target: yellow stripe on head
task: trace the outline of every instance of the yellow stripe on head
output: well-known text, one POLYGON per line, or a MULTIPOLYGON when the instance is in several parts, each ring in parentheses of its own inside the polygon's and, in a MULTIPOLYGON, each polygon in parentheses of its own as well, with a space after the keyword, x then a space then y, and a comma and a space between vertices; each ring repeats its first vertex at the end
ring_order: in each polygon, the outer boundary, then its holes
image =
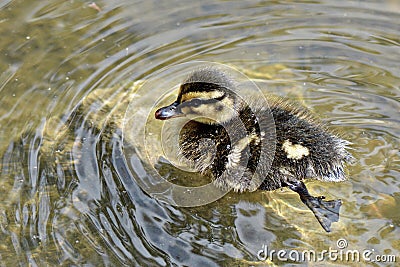
POLYGON ((213 90, 214 91, 202 92, 197 91, 195 92, 188 92, 181 96, 181 102, 183 102, 187 101, 191 99, 197 98, 208 99, 215 99, 223 97, 225 93, 223 91, 213 90))

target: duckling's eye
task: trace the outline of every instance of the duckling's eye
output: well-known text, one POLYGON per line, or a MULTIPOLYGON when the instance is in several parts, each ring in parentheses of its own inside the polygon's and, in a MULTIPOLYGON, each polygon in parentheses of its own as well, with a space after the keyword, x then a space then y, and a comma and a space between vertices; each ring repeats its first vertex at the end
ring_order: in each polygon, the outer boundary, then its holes
POLYGON ((190 101, 190 105, 194 107, 199 107, 201 104, 201 100, 197 98, 195 98, 190 101))

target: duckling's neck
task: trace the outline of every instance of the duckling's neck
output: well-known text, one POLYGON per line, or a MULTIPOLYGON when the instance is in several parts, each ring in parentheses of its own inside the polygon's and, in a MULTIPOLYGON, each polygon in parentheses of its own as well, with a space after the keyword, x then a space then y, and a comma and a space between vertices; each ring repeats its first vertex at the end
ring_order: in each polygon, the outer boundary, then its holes
POLYGON ((254 134, 260 133, 259 123, 257 118, 256 116, 249 106, 247 106, 245 107, 239 111, 239 116, 240 120, 245 128, 247 132, 247 134, 256 133, 254 134))
POLYGON ((244 137, 247 143, 246 145, 249 151, 250 156, 249 156, 247 164, 247 168, 250 173, 254 173, 258 165, 260 159, 262 144, 262 139, 260 127, 256 114, 252 111, 250 107, 246 105, 245 107, 240 110, 239 115, 240 120, 242 124, 246 130, 246 136, 242 136, 244 137))

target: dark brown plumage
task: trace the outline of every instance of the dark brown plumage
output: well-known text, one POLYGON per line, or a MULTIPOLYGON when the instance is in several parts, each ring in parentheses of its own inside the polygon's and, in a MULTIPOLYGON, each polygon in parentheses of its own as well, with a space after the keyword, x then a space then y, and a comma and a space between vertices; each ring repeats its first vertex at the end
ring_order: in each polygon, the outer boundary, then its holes
POLYGON ((299 194, 301 199, 313 212, 326 231, 330 231, 330 222, 338 220, 338 214, 341 200, 324 201, 322 197, 311 197, 302 181, 307 178, 338 182, 345 180, 344 164, 352 160, 352 156, 345 148, 350 143, 340 138, 327 129, 324 125, 313 118, 308 111, 280 98, 268 97, 269 108, 257 100, 245 101, 236 93, 235 83, 228 75, 218 69, 209 67, 200 69, 192 73, 182 85, 176 101, 169 106, 157 110, 155 115, 157 119, 168 119, 179 116, 194 116, 180 131, 180 148, 182 155, 191 161, 196 169, 204 174, 213 176, 217 186, 237 191, 272 190, 287 186, 299 194))

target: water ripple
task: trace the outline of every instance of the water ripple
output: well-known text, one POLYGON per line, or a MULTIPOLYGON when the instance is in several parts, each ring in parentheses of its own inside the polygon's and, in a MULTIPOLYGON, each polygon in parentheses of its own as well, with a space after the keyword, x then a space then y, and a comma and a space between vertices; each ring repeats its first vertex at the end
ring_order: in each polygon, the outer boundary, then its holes
MULTIPOLYGON (((400 7, 395 0, 379 3, 354 1, 338 2, 325 1, 270 2, 238 1, 200 2, 118 1, 96 2, 101 10, 95 10, 82 1, 74 1, 29 3, 2 1, 0 20, 1 48, 0 103, 0 174, 0 259, 1 265, 76 265, 193 266, 258 265, 257 252, 265 245, 272 249, 321 250, 334 245, 340 237, 349 240, 349 249, 374 248, 381 253, 399 254, 400 216, 392 211, 400 207, 400 142, 400 120, 399 28, 398 18, 400 7), (310 182, 309 187, 314 193, 345 200, 341 218, 330 235, 322 234, 312 216, 303 207, 296 195, 286 190, 245 194, 230 193, 220 200, 205 206, 189 208, 174 207, 149 197, 132 178, 123 153, 121 120, 131 98, 159 98, 168 88, 157 87, 138 93, 137 88, 162 68, 191 60, 217 61, 233 65, 255 80, 265 91, 288 97, 305 105, 353 143, 353 153, 358 160, 349 170, 350 181, 334 185, 310 182)), ((161 162, 159 167, 168 175, 180 173, 168 164, 161 162)), ((148 175, 144 167, 143 176, 148 175)))

